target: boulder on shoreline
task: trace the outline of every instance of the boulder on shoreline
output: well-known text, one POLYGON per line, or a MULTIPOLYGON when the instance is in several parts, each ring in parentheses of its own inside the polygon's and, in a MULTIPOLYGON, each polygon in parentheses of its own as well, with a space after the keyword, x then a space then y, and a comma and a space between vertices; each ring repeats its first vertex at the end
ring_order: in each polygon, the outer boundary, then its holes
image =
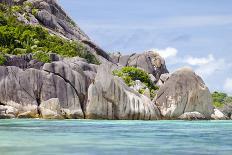
POLYGON ((178 119, 185 120, 206 120, 207 118, 205 116, 198 112, 187 112, 178 117, 178 119))
POLYGON ((68 60, 49 63, 45 64, 40 70, 32 68, 27 69, 23 70, 17 67, 11 66, 0 66, 0 103, 4 106, 9 106, 13 108, 17 109, 18 113, 13 115, 21 118, 38 117, 39 113, 39 106, 45 101, 55 98, 59 99, 59 106, 65 111, 68 118, 84 118, 84 112, 87 100, 87 94, 88 88, 91 82, 91 78, 94 78, 95 74, 86 74, 85 71, 94 72, 96 69, 90 64, 85 63, 78 59, 71 59, 73 60, 66 64, 68 60))
POLYGON ((201 78, 197 75, 189 68, 182 68, 170 75, 170 76, 163 86, 161 86, 159 90, 156 98, 155 101, 156 104, 160 110, 163 117, 169 119, 175 119, 179 117, 183 114, 187 112, 198 112, 202 114, 206 119, 210 119, 212 112, 213 114, 212 98, 209 90, 206 86, 201 78))
POLYGON ((212 119, 219 120, 225 120, 230 119, 218 109, 214 109, 214 112, 211 116, 212 119))

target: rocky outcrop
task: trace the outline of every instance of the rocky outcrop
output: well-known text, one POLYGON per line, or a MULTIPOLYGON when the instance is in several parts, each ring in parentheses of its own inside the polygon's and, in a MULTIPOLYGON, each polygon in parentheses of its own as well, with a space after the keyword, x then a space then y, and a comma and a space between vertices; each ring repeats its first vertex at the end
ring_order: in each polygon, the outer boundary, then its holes
POLYGON ((98 57, 101 62, 109 61, 113 62, 110 56, 103 50, 98 46, 90 40, 90 39, 81 29, 65 12, 62 8, 57 2, 57 0, 1 0, 0 3, 4 3, 10 5, 19 5, 23 9, 18 12, 14 12, 14 14, 17 18, 18 20, 27 25, 38 25, 42 26, 48 30, 50 34, 56 35, 62 38, 70 40, 75 40, 79 42, 83 43, 84 46, 88 48, 89 51, 97 57, 98 57))
POLYGON ((183 68, 178 70, 172 74, 170 76, 163 86, 161 86, 159 91, 158 92, 155 102, 158 107, 160 110, 163 117, 167 119, 175 119, 179 117, 183 114, 187 112, 198 112, 202 114, 205 118, 210 119, 211 115, 213 112, 212 100, 211 95, 208 89, 201 78, 192 71, 191 69, 187 68, 183 68))
POLYGON ((228 103, 223 106, 223 107, 219 109, 227 118, 231 118, 232 120, 232 104, 230 103, 228 103))
MULTIPOLYGON (((90 79, 89 74, 84 73, 87 71, 95 73, 96 69, 95 65, 88 64, 78 58, 71 58, 73 59, 50 63, 43 66, 41 70, 31 68, 24 70, 14 66, 0 66, 0 102, 4 108, 8 106, 12 107, 18 110, 18 114, 14 114, 15 117, 27 118, 28 117, 38 117, 37 115, 47 116, 40 112, 41 108, 40 105, 45 102, 50 104, 51 102, 47 102, 51 99, 56 98, 56 102, 51 103, 59 103, 60 108, 63 112, 62 117, 67 118, 84 118, 85 108, 87 100, 87 93, 88 87, 91 82, 91 79, 96 75, 92 74, 90 79)), ((8 114, 7 112, 4 114, 8 114)))
POLYGON ((204 120, 207 118, 205 116, 198 112, 187 112, 178 117, 178 119, 185 120, 204 120))
POLYGON ((212 119, 219 120, 223 120, 230 119, 218 109, 214 109, 214 112, 211 116, 212 119))
POLYGON ((159 79, 162 74, 168 73, 168 71, 165 64, 165 61, 158 53, 151 51, 147 52, 145 52, 141 54, 123 55, 122 55, 119 53, 112 54, 111 56, 113 60, 113 62, 123 66, 131 66, 140 68, 151 74, 155 77, 155 83, 158 82, 159 79))
MULTIPOLYGON (((141 54, 123 55, 117 53, 110 56, 103 50, 89 39, 89 38, 72 20, 63 10, 58 4, 56 0, 0 0, 0 3, 6 3, 9 5, 21 5, 21 10, 13 13, 19 21, 27 25, 39 25, 48 30, 50 34, 55 35, 68 40, 74 40, 81 43, 86 47, 87 51, 95 55, 102 64, 100 65, 89 64, 86 60, 78 57, 70 58, 63 58, 56 54, 50 53, 51 63, 43 63, 33 59, 33 55, 29 54, 20 56, 7 55, 3 66, 0 66, 0 118, 34 118, 57 119, 82 119, 87 118, 91 119, 144 120, 171 119, 223 119, 223 114, 218 111, 213 109, 211 97, 210 93, 201 78, 194 73, 189 69, 181 69, 169 75, 164 59, 158 53, 151 51, 145 52, 141 54), (134 86, 128 87, 122 79, 112 75, 112 70, 121 68, 123 66, 131 66, 143 69, 148 73, 152 82, 160 87, 155 100, 151 101, 150 96, 155 96, 150 94, 149 88, 138 80, 136 81, 134 86), (137 93, 142 89, 144 95, 137 93)), ((14 53, 27 53, 26 49, 15 48, 14 53)), ((227 117, 231 117, 231 110, 221 110, 227 117)))
POLYGON ((160 118, 160 114, 158 109, 154 103, 152 103, 150 99, 138 93, 132 89, 127 86, 120 78, 112 75, 112 70, 113 66, 109 64, 104 64, 100 66, 97 74, 94 83, 90 85, 88 92, 88 102, 86 112, 86 117, 92 119, 115 119, 138 120, 155 120, 160 118))
MULTIPOLYGON (((61 34, 70 39, 76 39, 78 40, 87 39, 89 40, 88 36, 80 29, 80 27, 75 24, 72 20, 58 4, 56 0, 23 0, 23 3, 26 4, 31 4, 32 8, 27 8, 30 12, 30 9, 37 9, 37 13, 36 11, 35 14, 33 14, 40 23, 51 30, 60 34, 61 34)), ((30 20, 29 23, 31 23, 30 20)))
POLYGON ((14 117, 18 115, 18 110, 17 109, 10 106, 8 106, 0 105, 0 119, 3 119, 16 118, 14 117))
POLYGON ((49 119, 58 119, 63 118, 62 115, 61 110, 60 103, 58 98, 53 98, 46 101, 43 101, 39 106, 39 110, 42 117, 42 118, 49 119))
POLYGON ((164 73, 166 74, 162 74, 159 79, 157 83, 155 84, 160 87, 169 79, 170 75, 169 73, 164 73))

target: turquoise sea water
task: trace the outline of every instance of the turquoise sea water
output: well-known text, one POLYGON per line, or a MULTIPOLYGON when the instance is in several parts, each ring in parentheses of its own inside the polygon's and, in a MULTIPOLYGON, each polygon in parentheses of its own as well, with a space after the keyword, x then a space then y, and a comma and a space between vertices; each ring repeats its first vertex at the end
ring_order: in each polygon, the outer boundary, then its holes
POLYGON ((60 121, 36 120, 0 120, 0 155, 54 155, 97 154, 101 155, 106 154, 114 154, 118 155, 125 154, 156 154, 158 155, 167 154, 182 155, 180 154, 191 155, 199 154, 214 155, 232 155, 232 121, 105 121, 83 120, 64 120, 60 121))

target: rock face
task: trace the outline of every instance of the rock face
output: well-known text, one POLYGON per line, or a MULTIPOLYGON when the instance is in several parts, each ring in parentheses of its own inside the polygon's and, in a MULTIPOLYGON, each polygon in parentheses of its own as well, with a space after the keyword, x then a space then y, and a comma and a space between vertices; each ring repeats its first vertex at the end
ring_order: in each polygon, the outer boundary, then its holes
POLYGON ((18 110, 17 109, 10 106, 6 106, 0 105, 0 119, 4 119, 13 118, 17 115, 18 115, 18 110))
POLYGON ((140 68, 151 74, 155 77, 155 82, 158 82, 159 79, 162 74, 168 73, 168 71, 165 64, 165 60, 157 53, 152 51, 148 51, 150 52, 147 52, 140 54, 124 55, 123 57, 120 53, 112 54, 111 56, 113 60, 113 62, 123 66, 131 66, 140 68))
MULTIPOLYGON (((91 78, 95 77, 89 77, 89 72, 91 76, 95 76, 96 66, 84 62, 77 58, 72 58, 72 59, 45 64, 41 70, 31 68, 24 70, 14 66, 0 66, 0 103, 4 106, 9 106, 14 108, 18 110, 18 116, 22 117, 39 117, 36 115, 40 115, 41 104, 44 105, 44 102, 51 104, 50 100, 56 97, 57 101, 51 103, 55 104, 59 104, 61 111, 64 111, 62 117, 66 118, 84 118, 85 109, 87 100, 87 93, 88 87, 91 82, 91 78), (88 74, 84 73, 88 70, 88 74), (65 62, 69 61, 69 63, 65 62)), ((17 113, 13 115, 17 118, 17 113)), ((46 106, 42 106, 42 108, 46 108, 46 106)), ((54 111, 53 108, 49 110, 54 111)), ((44 113, 41 114, 44 116, 44 113)), ((4 114, 8 114, 7 112, 4 114)))
POLYGON ((182 68, 170 75, 169 79, 168 79, 158 92, 156 100, 155 99, 156 104, 160 110, 163 117, 167 119, 175 119, 179 117, 183 114, 187 112, 198 112, 204 116, 205 118, 210 119, 211 115, 213 112, 212 100, 211 95, 208 89, 200 77, 195 74, 191 69, 187 68, 182 68))
POLYGON ((60 108, 60 103, 58 98, 54 98, 50 99, 41 103, 39 106, 39 110, 41 114, 42 118, 51 119, 57 119, 62 118, 61 107, 60 108))
POLYGON ((86 113, 86 117, 92 119, 109 119, 142 120, 155 120, 160 118, 160 114, 158 109, 154 103, 152 103, 150 99, 136 92, 132 89, 125 85, 125 83, 120 78, 113 76, 111 72, 112 70, 112 66, 104 64, 100 66, 94 83, 90 85, 88 92, 88 97, 89 95, 86 113))
POLYGON ((232 119, 232 104, 230 103, 231 104, 227 104, 222 108, 220 110, 225 116, 232 119))
POLYGON ((212 119, 219 120, 225 120, 229 118, 219 110, 218 109, 214 109, 214 112, 211 116, 212 119))
POLYGON ((205 116, 198 112, 187 112, 178 117, 178 119, 185 120, 204 120, 207 118, 205 116))
POLYGON ((66 13, 58 3, 57 0, 0 0, 0 3, 5 3, 9 5, 18 5, 22 6, 23 10, 20 10, 23 12, 16 12, 15 15, 16 16, 18 20, 27 25, 40 25, 47 28, 51 34, 59 36, 63 38, 71 40, 75 40, 83 43, 83 45, 87 47, 89 51, 97 57, 98 57, 101 62, 110 61, 112 61, 110 56, 103 50, 98 46, 90 40, 90 39, 81 29, 66 13))

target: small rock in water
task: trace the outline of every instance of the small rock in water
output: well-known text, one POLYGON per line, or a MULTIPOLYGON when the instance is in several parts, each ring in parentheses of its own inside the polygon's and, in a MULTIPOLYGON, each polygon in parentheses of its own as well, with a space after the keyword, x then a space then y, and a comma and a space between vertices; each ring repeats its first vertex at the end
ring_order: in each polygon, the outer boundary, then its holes
POLYGON ((210 116, 214 119, 217 120, 225 120, 229 118, 223 114, 220 110, 216 109, 214 109, 214 113, 210 116))
POLYGON ((207 118, 205 116, 198 112, 187 112, 178 117, 178 119, 187 120, 204 120, 207 118))

